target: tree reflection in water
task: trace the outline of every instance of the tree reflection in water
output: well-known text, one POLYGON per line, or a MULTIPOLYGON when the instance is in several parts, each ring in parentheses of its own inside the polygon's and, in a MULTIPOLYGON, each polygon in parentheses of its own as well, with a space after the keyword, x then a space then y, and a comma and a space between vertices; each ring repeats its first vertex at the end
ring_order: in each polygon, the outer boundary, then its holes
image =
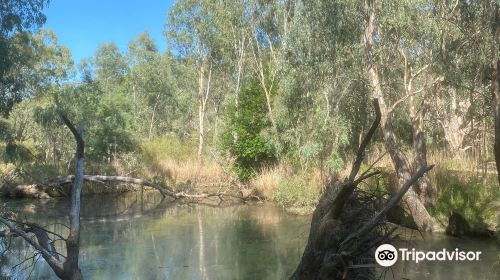
MULTIPOLYGON (((310 217, 287 215, 282 209, 267 205, 237 205, 218 207, 213 205, 179 204, 164 200, 155 192, 137 192, 111 196, 85 197, 82 206, 81 266, 85 279, 284 279, 289 276, 297 264, 307 239, 310 217)), ((423 240, 399 244, 424 250, 460 247, 483 251, 481 263, 423 263, 416 265, 396 266, 394 272, 398 278, 422 279, 432 275, 432 279, 476 279, 474 275, 484 275, 484 271, 491 271, 491 279, 495 279, 495 262, 498 258, 497 246, 494 241, 458 239, 439 235, 430 235, 423 240)), ((60 214, 67 212, 67 202, 54 200, 45 202, 28 200, 5 201, 10 209, 19 211, 29 219, 49 226, 49 230, 65 235, 67 229, 59 223, 67 223, 67 217, 60 214)), ((12 271, 8 269, 29 255, 27 248, 20 240, 13 240, 10 251, 1 258, 3 275, 10 271, 16 279, 26 279, 30 272, 19 267, 12 271)), ((32 279, 55 279, 55 275, 43 260, 39 260, 32 274, 32 279)), ((419 239, 420 234, 402 235, 419 239)), ((4 249, 7 244, 0 244, 4 249)))
MULTIPOLYGON (((281 209, 266 205, 253 206, 245 205, 237 205, 218 207, 212 205, 178 204, 163 200, 154 192, 139 192, 112 196, 86 197, 82 204, 81 268, 86 279, 273 279, 284 278, 291 273, 299 258, 307 237, 308 217, 298 217, 285 214, 281 209)), ((65 222, 65 217, 59 215, 66 206, 64 201, 53 201, 41 206, 38 202, 14 201, 9 203, 11 208, 21 211, 29 218, 45 224, 65 222), (30 202, 29 211, 24 211, 30 202)), ((33 272, 32 278, 55 278, 53 274, 43 261, 39 261, 33 272)), ((24 278, 29 276, 23 272, 15 271, 17 277, 24 278)), ((15 245, 18 252, 23 252, 24 246, 20 243, 15 245)), ((60 233, 66 229, 54 227, 50 229, 60 233)), ((16 255, 10 254, 10 258, 14 261, 21 259, 16 255)))

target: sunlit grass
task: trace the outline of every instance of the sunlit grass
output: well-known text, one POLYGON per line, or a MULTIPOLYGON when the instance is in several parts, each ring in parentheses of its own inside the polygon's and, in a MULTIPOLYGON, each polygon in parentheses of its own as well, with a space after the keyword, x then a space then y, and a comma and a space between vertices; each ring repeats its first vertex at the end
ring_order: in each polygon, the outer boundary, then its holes
POLYGON ((275 190, 277 189, 280 183, 286 175, 283 167, 282 169, 282 165, 271 167, 266 167, 262 169, 259 173, 250 180, 249 185, 250 187, 255 189, 258 196, 264 199, 268 200, 272 200, 274 195, 275 190))

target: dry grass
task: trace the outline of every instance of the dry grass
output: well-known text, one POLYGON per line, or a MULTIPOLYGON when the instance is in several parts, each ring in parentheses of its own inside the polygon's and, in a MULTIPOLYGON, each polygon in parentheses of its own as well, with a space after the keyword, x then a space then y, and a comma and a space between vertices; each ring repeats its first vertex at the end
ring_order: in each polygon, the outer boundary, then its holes
POLYGON ((454 157, 455 158, 450 158, 450 154, 445 151, 441 150, 432 150, 428 152, 428 162, 434 164, 450 171, 464 171, 476 174, 474 176, 483 177, 487 174, 496 174, 496 168, 494 160, 485 160, 478 157, 474 157, 466 154, 460 154, 454 157))
POLYGON ((277 188, 280 183, 286 175, 285 168, 281 164, 274 167, 267 167, 263 168, 259 174, 250 180, 249 186, 257 191, 257 194, 261 197, 267 200, 271 200, 273 198, 274 192, 277 188))
POLYGON ((322 178, 321 173, 319 169, 312 169, 308 171, 298 170, 284 162, 282 162, 275 166, 263 168, 249 183, 250 187, 256 189, 257 195, 264 199, 276 201, 280 205, 286 208, 287 210, 297 214, 306 214, 311 213, 315 206, 323 187, 325 178, 322 178))
POLYGON ((204 162, 200 165, 197 160, 195 152, 195 146, 190 141, 182 141, 176 138, 169 137, 165 137, 142 143, 142 151, 145 177, 157 178, 163 181, 171 182, 174 186, 179 185, 190 185, 205 186, 226 185, 231 181, 230 174, 206 154, 204 162))
POLYGON ((12 182, 17 178, 16 169, 15 165, 14 165, 10 163, 3 164, 5 163, 0 163, 0 185, 2 185, 4 183, 8 183, 12 182))
POLYGON ((229 175, 220 166, 213 162, 209 161, 204 162, 200 167, 196 159, 189 159, 181 161, 172 160, 171 158, 166 160, 159 160, 152 164, 148 171, 150 177, 157 177, 164 181, 171 181, 174 185, 179 184, 190 184, 195 183, 202 186, 210 186, 227 184, 230 180, 229 175))

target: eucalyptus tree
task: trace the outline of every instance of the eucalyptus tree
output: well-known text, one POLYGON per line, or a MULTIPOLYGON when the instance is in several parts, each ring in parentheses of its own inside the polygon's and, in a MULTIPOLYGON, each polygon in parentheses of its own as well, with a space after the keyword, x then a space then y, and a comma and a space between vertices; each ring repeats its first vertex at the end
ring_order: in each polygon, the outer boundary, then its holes
POLYGON ((175 97, 175 82, 173 78, 173 69, 175 61, 168 51, 163 55, 159 54, 157 47, 153 40, 148 33, 142 33, 137 38, 130 42, 127 55, 127 59, 130 69, 127 78, 133 99, 132 101, 134 120, 138 129, 142 129, 139 133, 149 139, 158 134, 170 130, 173 121, 176 117, 174 112, 177 111, 178 103, 175 97))
POLYGON ((435 44, 435 62, 431 72, 440 80, 433 87, 433 95, 434 105, 429 107, 434 118, 442 129, 448 148, 453 156, 461 156, 464 150, 471 147, 481 153, 485 153, 488 149, 486 145, 478 144, 484 142, 479 137, 484 137, 486 131, 491 127, 490 108, 485 101, 491 99, 486 91, 488 85, 485 81, 490 75, 488 71, 491 62, 490 57, 492 43, 491 36, 484 36, 490 32, 490 25, 492 5, 489 1, 462 1, 448 2, 435 2, 432 18, 439 27, 439 34, 435 44))
MULTIPOLYGON (((366 71, 368 80, 372 89, 372 98, 377 99, 380 105, 381 117, 381 126, 383 133, 386 149, 390 156, 398 178, 399 185, 403 185, 411 176, 411 167, 408 162, 395 135, 393 124, 392 108, 398 101, 390 105, 389 90, 383 88, 384 68, 383 59, 393 59, 393 58, 380 55, 384 48, 390 48, 395 46, 391 44, 390 30, 386 30, 384 25, 381 26, 381 23, 391 18, 394 14, 390 13, 392 6, 383 1, 365 0, 365 11, 364 36, 366 60, 366 71), (390 8, 385 11, 384 8, 390 8)), ((407 205, 414 220, 419 229, 425 231, 432 231, 434 228, 433 220, 415 190, 411 187, 405 195, 403 199, 407 205)), ((401 35, 395 34, 397 45, 402 40, 401 35)), ((407 9, 418 9, 418 6, 411 5, 407 9)))
POLYGON ((198 162, 202 162, 203 149, 206 141, 206 129, 205 124, 209 101, 212 96, 212 80, 213 76, 217 71, 218 64, 221 57, 219 43, 224 41, 222 37, 224 36, 219 28, 220 15, 224 14, 224 6, 221 2, 205 1, 182 0, 175 3, 169 13, 169 18, 166 24, 167 32, 167 38, 172 47, 185 62, 196 70, 196 77, 192 78, 197 80, 198 130, 198 162))
POLYGON ((61 149, 64 145, 60 144, 61 129, 42 129, 37 123, 36 108, 43 105, 55 93, 73 76, 74 72, 73 63, 69 49, 59 44, 56 35, 51 30, 41 30, 34 34, 28 34, 29 40, 29 52, 32 57, 30 63, 30 67, 22 67, 16 77, 16 79, 22 82, 23 86, 17 89, 17 93, 23 97, 22 101, 14 105, 11 109, 8 121, 14 134, 12 138, 7 142, 7 151, 13 156, 24 149, 20 141, 32 140, 36 143, 41 143, 46 159, 56 159, 63 153, 61 149))
MULTIPOLYGON (((375 53, 382 80, 385 100, 381 103, 387 103, 387 110, 383 110, 388 117, 387 122, 393 122, 393 114, 398 110, 407 108, 409 121, 411 125, 413 163, 407 161, 402 153, 393 151, 401 148, 394 133, 394 140, 390 140, 391 136, 385 136, 386 144, 394 142, 386 147, 391 157, 401 184, 410 174, 403 170, 410 168, 417 169, 427 166, 427 153, 424 122, 429 101, 433 98, 431 89, 442 79, 439 75, 432 75, 431 69, 435 62, 435 46, 438 41, 438 27, 433 19, 434 6, 431 1, 413 0, 396 3, 388 1, 380 1, 378 11, 375 34, 376 38, 375 53)), ((431 206, 435 197, 433 187, 425 174, 418 182, 416 191, 421 201, 427 208, 431 206)), ((390 127, 382 125, 384 133, 392 133, 390 127)), ((413 194, 409 191, 408 196, 413 194)))
POLYGON ((48 0, 29 0, 25 1, 9 0, 0 1, 0 114, 7 116, 13 105, 23 99, 22 90, 24 86, 24 81, 19 78, 19 71, 30 67, 34 57, 29 46, 30 40, 29 34, 45 23, 46 19, 42 9, 48 5, 48 0))
POLYGON ((492 29, 493 39, 492 51, 493 55, 492 62, 492 90, 495 100, 495 145, 494 147, 495 151, 495 155, 497 170, 498 179, 500 184, 500 5, 497 1, 493 7, 494 15, 492 18, 492 29))
POLYGON ((491 37, 489 46, 490 50, 489 56, 491 60, 491 89, 493 97, 495 100, 495 157, 497 168, 498 181, 500 184, 500 3, 497 1, 485 1, 487 15, 489 15, 486 25, 490 27, 491 37))
POLYGON ((276 99, 276 117, 280 135, 279 149, 306 169, 310 166, 319 166, 322 174, 327 169, 331 171, 338 170, 343 164, 343 149, 349 145, 348 137, 351 131, 359 132, 361 125, 366 119, 366 113, 359 113, 366 109, 368 91, 364 88, 359 39, 354 30, 361 29, 356 20, 357 16, 355 3, 348 1, 300 1, 296 6, 293 18, 287 28, 287 35, 284 39, 282 54, 280 60, 283 74, 279 83, 280 94, 276 99))
POLYGON ((41 29, 37 33, 30 35, 30 39, 31 53, 34 58, 30 67, 25 69, 20 73, 19 78, 24 80, 25 85, 23 90, 25 98, 34 98, 51 94, 60 88, 74 77, 75 71, 73 62, 70 50, 66 47, 60 44, 56 35, 52 30, 41 29))
POLYGON ((47 96, 36 106, 35 119, 44 128, 44 132, 49 132, 51 127, 60 131, 62 127, 58 117, 56 107, 62 107, 67 112, 85 121, 89 131, 88 155, 94 159, 110 161, 117 153, 131 150, 133 146, 133 122, 131 101, 127 94, 126 81, 126 75, 129 69, 124 57, 115 44, 105 44, 100 46, 93 57, 84 61, 80 68, 82 80, 73 79, 71 83, 67 82, 56 88, 52 94, 47 96))
POLYGON ((96 80, 105 91, 115 91, 119 88, 123 88, 126 75, 129 69, 124 56, 114 42, 113 43, 101 44, 97 50, 93 58, 94 67, 95 67, 96 80))
POLYGON ((248 27, 250 38, 250 43, 254 66, 254 70, 265 93, 269 119, 275 132, 277 131, 277 127, 273 110, 273 100, 277 91, 276 88, 279 82, 280 74, 280 68, 279 61, 281 54, 282 47, 286 42, 290 23, 292 20, 296 7, 296 0, 279 1, 275 0, 263 1, 255 0, 249 1, 248 14, 249 16, 248 27))
POLYGON ((156 45, 148 33, 144 32, 131 41, 128 46, 127 58, 127 62, 130 68, 127 79, 127 81, 130 85, 132 94, 134 113, 133 111, 135 123, 137 123, 139 118, 145 118, 145 107, 142 103, 147 99, 149 94, 151 94, 151 87, 155 87, 156 85, 151 85, 151 79, 149 79, 149 75, 153 69, 152 64, 157 63, 159 56, 158 50, 156 45))

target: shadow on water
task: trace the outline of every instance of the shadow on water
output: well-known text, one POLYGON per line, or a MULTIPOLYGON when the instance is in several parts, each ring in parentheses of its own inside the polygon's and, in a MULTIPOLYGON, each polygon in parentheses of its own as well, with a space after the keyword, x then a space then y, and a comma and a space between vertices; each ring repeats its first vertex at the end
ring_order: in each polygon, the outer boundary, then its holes
MULTIPOLYGON (((310 217, 303 217, 286 214, 282 209, 269 205, 233 205, 218 207, 211 205, 181 204, 162 200, 155 192, 138 192, 85 198, 82 204, 81 265, 85 279, 284 279, 291 274, 299 260, 307 239, 310 217)), ((478 263, 459 263, 454 262, 438 263, 423 262, 416 265, 398 265, 392 270, 385 273, 387 279, 392 279, 393 271, 396 279, 496 279, 493 268, 498 259, 498 244, 492 241, 457 239, 439 235, 425 236, 425 242, 416 235, 405 234, 412 242, 400 242, 399 246, 414 247, 420 250, 434 250, 444 248, 458 248, 483 251, 483 260, 478 263)), ((24 200, 2 202, 30 220, 35 221, 62 235, 67 235, 67 229, 59 223, 67 223, 67 218, 62 214, 67 213, 68 205, 64 200, 38 201, 24 200)), ((17 240, 11 244, 11 249, 2 260, 2 275, 9 273, 15 279, 25 279, 31 274, 32 279, 55 279, 55 276, 43 260, 39 260, 34 269, 8 269, 31 254, 25 244, 17 240)), ((55 245, 61 247, 60 242, 55 245)))

